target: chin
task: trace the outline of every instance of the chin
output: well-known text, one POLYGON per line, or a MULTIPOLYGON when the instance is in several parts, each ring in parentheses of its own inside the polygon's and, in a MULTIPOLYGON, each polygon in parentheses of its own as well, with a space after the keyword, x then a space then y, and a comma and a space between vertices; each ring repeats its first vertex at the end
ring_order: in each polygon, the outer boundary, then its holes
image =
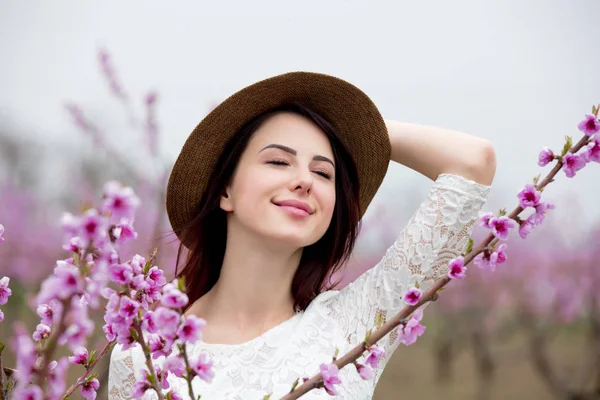
POLYGON ((304 230, 292 229, 286 230, 278 229, 278 230, 267 233, 269 240, 276 242, 278 245, 287 246, 298 249, 309 246, 317 242, 324 235, 315 235, 313 231, 309 233, 304 230))

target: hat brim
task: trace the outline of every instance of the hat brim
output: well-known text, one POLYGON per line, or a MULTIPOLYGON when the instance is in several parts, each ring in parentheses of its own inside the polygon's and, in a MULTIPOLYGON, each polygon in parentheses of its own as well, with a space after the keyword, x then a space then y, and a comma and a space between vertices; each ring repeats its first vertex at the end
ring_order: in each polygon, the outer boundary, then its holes
MULTIPOLYGON (((361 217, 370 204, 386 174, 389 165, 391 147, 385 123, 378 109, 368 96, 355 86, 339 78, 324 74, 311 72, 290 72, 257 82, 236 92, 211 111, 196 127, 186 141, 172 169, 167 187, 166 200, 167 213, 174 232, 178 234, 187 227, 198 213, 200 202, 214 168, 227 143, 248 121, 261 114, 279 106, 293 102, 301 102, 325 118, 341 135, 340 139, 350 152, 358 170, 361 217)), ((183 243, 187 248, 190 243, 183 243)))

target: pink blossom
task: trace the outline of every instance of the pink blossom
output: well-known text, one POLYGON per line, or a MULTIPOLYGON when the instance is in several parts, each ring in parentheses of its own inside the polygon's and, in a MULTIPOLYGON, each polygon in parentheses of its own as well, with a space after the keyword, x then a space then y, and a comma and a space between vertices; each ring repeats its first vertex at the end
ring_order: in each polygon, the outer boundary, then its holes
POLYGON ((135 318, 141 305, 137 301, 133 300, 126 296, 122 296, 119 311, 119 315, 123 317, 127 320, 131 320, 135 318))
POLYGON ((149 269, 148 274, 147 281, 150 285, 151 286, 156 286, 163 287, 166 283, 167 282, 163 271, 156 266, 154 266, 149 269))
POLYGON ((49 304, 40 304, 37 308, 37 313, 42 320, 42 324, 50 326, 54 323, 55 318, 59 318, 62 311, 62 306, 60 302, 56 300, 52 300, 49 304))
POLYGON ((371 380, 373 377, 374 372, 372 368, 370 366, 361 364, 359 363, 355 363, 356 368, 359 375, 363 380, 371 380))
POLYGON ((59 260, 54 270, 54 274, 45 279, 42 283, 36 301, 39 304, 44 304, 48 303, 52 300, 58 298, 65 299, 83 290, 83 282, 80 278, 80 273, 79 269, 71 264, 61 260, 59 260))
POLYGON ((545 166, 549 163, 554 159, 554 153, 547 147, 543 147, 539 153, 538 164, 541 167, 545 166))
POLYGON ((110 279, 114 282, 121 285, 125 285, 131 283, 133 278, 133 274, 132 267, 128 264, 114 264, 109 267, 110 279))
POLYGON ((417 304, 421 298, 422 294, 421 290, 415 287, 413 287, 408 290, 404 297, 404 301, 411 306, 417 304))
POLYGON ((163 307, 158 307, 154 312, 154 321, 158 327, 161 334, 167 338, 172 338, 176 335, 177 331, 180 321, 181 317, 179 313, 173 310, 163 307))
POLYGON ((492 230, 492 232, 498 239, 503 240, 508 239, 509 229, 516 227, 516 222, 510 218, 506 216, 501 216, 499 217, 494 217, 489 220, 489 226, 492 230))
POLYGON ((188 303, 189 300, 187 295, 178 290, 175 285, 171 284, 166 284, 163 288, 163 294, 161 300, 161 304, 167 307, 175 309, 179 309, 185 307, 188 303))
POLYGON ((101 290, 101 294, 104 298, 108 300, 108 301, 105 307, 107 311, 112 311, 116 310, 119 305, 120 301, 120 297, 117 292, 113 289, 108 287, 106 287, 101 290))
POLYGON ((335 364, 326 364, 322 363, 320 366, 320 370, 325 390, 330 395, 337 395, 337 392, 334 385, 342 383, 338 375, 339 369, 335 364))
POLYGON ((120 218, 124 218, 133 221, 133 217, 135 213, 136 208, 140 205, 140 201, 131 187, 124 187, 119 183, 115 181, 108 181, 104 187, 104 201, 101 210, 104 212, 111 212, 111 217, 120 218))
POLYGON ((40 387, 36 385, 30 385, 26 387, 17 387, 13 393, 13 398, 21 400, 43 400, 43 393, 40 387))
POLYGON ((582 155, 579 155, 571 153, 567 153, 562 160, 563 162, 562 169, 565 173, 566 176, 570 178, 575 176, 577 171, 578 171, 585 167, 586 163, 586 157, 582 155))
POLYGON ((149 287, 149 285, 146 280, 146 279, 143 274, 139 274, 141 275, 134 275, 134 276, 131 282, 131 288, 136 291, 143 291, 149 287))
POLYGON ((183 400, 183 398, 173 390, 170 392, 169 392, 171 395, 171 400, 183 400))
POLYGON ((148 338, 148 345, 152 354, 152 358, 155 359, 159 358, 161 356, 168 356, 171 352, 171 346, 167 346, 167 341, 161 336, 157 334, 150 334, 148 338))
POLYGON ((551 203, 547 202, 541 202, 537 207, 536 205, 536 210, 534 214, 532 214, 532 222, 536 225, 540 225, 544 220, 546 214, 548 210, 552 210, 555 209, 555 205, 551 203))
POLYGON ((112 232, 118 244, 123 244, 129 241, 136 240, 138 236, 129 220, 122 218, 120 223, 116 225, 112 232))
POLYGON ((140 371, 142 376, 142 378, 136 381, 135 384, 131 390, 130 396, 133 398, 140 398, 144 397, 144 393, 148 390, 153 388, 148 379, 149 372, 145 368, 140 371))
POLYGON ((48 326, 44 324, 38 324, 35 331, 32 336, 34 341, 39 341, 43 339, 45 339, 49 337, 51 332, 51 328, 48 326))
POLYGON ((478 226, 486 228, 490 227, 489 226, 489 222, 493 217, 494 219, 494 214, 490 212, 480 212, 479 215, 479 222, 478 226))
POLYGON ((108 341, 112 341, 116 338, 116 334, 113 330, 112 325, 107 323, 108 324, 103 325, 103 331, 105 334, 105 336, 108 341))
POLYGON ((35 367, 35 363, 38 355, 36 346, 29 336, 24 326, 19 323, 15 328, 15 334, 12 345, 16 353, 16 368, 15 368, 18 380, 22 382, 27 382, 31 381, 32 373, 35 367))
POLYGON ((202 330, 205 326, 207 322, 203 319, 192 315, 188 315, 185 319, 180 328, 178 332, 179 339, 184 343, 188 342, 193 343, 202 338, 202 330))
POLYGON ((190 366, 197 376, 201 379, 205 381, 210 383, 214 377, 214 371, 212 370, 212 366, 213 362, 209 360, 205 353, 201 353, 198 357, 190 362, 190 366))
POLYGON ((591 136, 600 131, 600 123, 596 117, 592 114, 586 114, 585 119, 578 124, 578 129, 582 132, 586 134, 587 136, 591 136))
POLYGON ((167 379, 169 374, 169 370, 163 370, 160 366, 156 365, 154 365, 155 372, 158 379, 158 381, 161 385, 162 389, 167 389, 171 386, 170 385, 167 379))
POLYGON ((160 300, 162 296, 161 291, 161 287, 157 286, 148 286, 150 287, 146 287, 145 292, 146 297, 151 301, 149 302, 153 301, 160 300))
MULTIPOLYGON (((122 350, 125 351, 136 345, 137 343, 131 334, 130 330, 120 329, 122 330, 118 330, 118 334, 116 336, 116 343, 121 344, 122 346, 122 350)), ((114 330, 114 325, 113 328, 114 330)))
POLYGON ((0 279, 0 305, 3 305, 7 303, 9 297, 12 295, 12 291, 9 287, 10 282, 10 278, 5 276, 4 277, 0 279))
POLYGON ((65 376, 69 365, 68 361, 64 356, 57 361, 52 361, 48 366, 48 398, 52 400, 59 400, 63 398, 62 394, 66 391, 66 385, 65 376))
POLYGON ((0 226, 0 243, 4 241, 5 239, 1 236, 4 234, 5 230, 4 226, 1 223, 0 226))
POLYGON ((137 275, 143 274, 143 270, 146 263, 146 259, 138 254, 135 255, 134 255, 130 262, 130 264, 134 274, 137 275))
POLYGON ((586 146, 586 150, 582 153, 582 155, 588 163, 589 162, 600 162, 600 138, 597 136, 595 136, 594 140, 586 146))
POLYGON ((4 321, 5 316, 4 315, 3 311, 1 309, 0 312, 0 322, 4 321))
POLYGON ((81 396, 87 400, 95 400, 97 393, 96 391, 99 389, 100 385, 98 379, 94 378, 93 379, 86 381, 81 387, 81 396))
POLYGON ((62 261, 57 261, 57 265, 54 270, 54 275, 59 278, 59 283, 62 289, 59 295, 60 298, 65 299, 72 296, 73 294, 77 293, 83 289, 83 283, 81 279, 81 275, 79 269, 72 265, 62 261))
POLYGON ((365 364, 370 366, 373 368, 377 368, 378 366, 379 361, 382 357, 384 355, 384 351, 383 348, 376 346, 372 346, 369 350, 370 353, 368 357, 365 361, 365 364))
POLYGON ((108 226, 105 218, 99 215, 97 210, 93 209, 89 209, 84 213, 79 221, 79 230, 80 236, 84 244, 86 245, 92 241, 96 246, 100 244, 106 239, 108 226))
POLYGON ((67 344, 72 351, 79 347, 83 346, 86 342, 87 338, 93 331, 94 327, 94 322, 86 318, 82 320, 76 320, 76 322, 68 326, 68 327, 58 339, 58 343, 62 345, 67 344))
POLYGON ((399 327, 397 332, 398 336, 397 341, 407 346, 409 346, 415 343, 418 337, 422 335, 427 328, 420 323, 423 315, 422 309, 417 309, 413 314, 410 320, 406 324, 399 327))
POLYGON ((79 364, 83 365, 87 364, 89 355, 88 351, 85 347, 81 346, 77 348, 76 348, 73 356, 69 356, 68 359, 71 364, 79 364))
POLYGON ((534 185, 528 183, 518 194, 517 196, 520 202, 520 206, 524 209, 537 206, 539 204, 541 197, 541 193, 536 189, 534 185))
POLYGON ((488 249, 479 254, 475 257, 474 262, 478 267, 483 269, 488 268, 492 271, 494 271, 497 265, 501 264, 505 262, 507 258, 506 252, 505 252, 507 245, 503 243, 498 248, 491 252, 488 249))
POLYGON ((521 221, 519 225, 519 229, 518 231, 521 238, 526 239, 527 235, 530 233, 534 226, 532 215, 526 219, 521 221))
POLYGON ((154 316, 154 312, 152 311, 149 311, 145 312, 142 318, 142 328, 148 332, 151 333, 157 333, 158 329, 155 322, 154 316))
POLYGON ((40 288, 36 300, 37 304, 42 304, 49 303, 51 300, 59 298, 60 293, 62 288, 60 280, 55 276, 49 276, 41 283, 40 288))
POLYGON ((178 377, 182 377, 186 371, 185 362, 180 356, 175 354, 170 354, 165 360, 163 364, 163 368, 169 371, 178 377))
POLYGON ((464 263, 464 258, 461 256, 459 256, 449 262, 449 269, 448 276, 452 279, 461 279, 465 278, 467 269, 464 263))
POLYGON ((69 244, 65 245, 63 245, 63 249, 66 251, 74 253, 78 253, 83 249, 84 245, 84 244, 81 238, 77 236, 70 238, 69 244))

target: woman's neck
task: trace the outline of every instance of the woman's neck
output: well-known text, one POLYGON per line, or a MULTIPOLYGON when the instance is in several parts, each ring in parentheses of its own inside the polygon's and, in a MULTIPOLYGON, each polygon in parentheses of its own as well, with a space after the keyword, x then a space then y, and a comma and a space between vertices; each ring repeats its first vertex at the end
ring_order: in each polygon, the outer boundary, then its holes
POLYGON ((224 329, 242 332, 263 332, 294 316, 293 304, 294 300, 291 291, 291 285, 302 255, 302 248, 295 251, 285 251, 282 246, 276 246, 262 242, 254 235, 240 235, 229 231, 223 263, 218 281, 208 293, 202 297, 190 308, 189 312, 206 319, 208 324, 224 329))

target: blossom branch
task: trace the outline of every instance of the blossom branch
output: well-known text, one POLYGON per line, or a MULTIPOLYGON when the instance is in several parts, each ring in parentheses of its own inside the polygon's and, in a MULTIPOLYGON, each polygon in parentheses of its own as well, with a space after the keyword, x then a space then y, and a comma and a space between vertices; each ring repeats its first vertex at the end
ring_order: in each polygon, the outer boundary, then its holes
POLYGON ((134 324, 137 335, 137 340, 140 344, 144 353, 146 361, 146 366, 150 374, 149 382, 151 383, 152 387, 156 392, 159 400, 164 400, 164 395, 163 397, 162 391, 159 385, 159 380, 157 375, 154 369, 152 361, 149 347, 146 345, 139 321, 136 321, 134 324))
MULTIPOLYGON (((440 292, 452 279, 448 276, 444 276, 436 281, 419 299, 406 307, 367 337, 361 344, 355 347, 339 359, 334 359, 332 364, 340 369, 356 361, 363 353, 398 326, 406 323, 406 319, 421 306, 437 299, 440 292)), ((566 154, 573 154, 577 152, 592 140, 591 135, 587 133, 581 138, 575 146, 571 146, 570 138, 568 138, 562 156, 554 157, 559 161, 543 180, 537 185, 537 177, 534 181, 536 190, 542 191, 548 184, 552 182, 557 173, 563 168, 566 154)), ((323 387, 323 377, 321 372, 314 376, 295 388, 288 394, 281 398, 281 400, 289 400, 296 399, 313 389, 323 387)), ((492 247, 498 242, 496 232, 492 232, 473 249, 467 249, 463 265, 469 264, 476 256, 492 247)), ((524 209, 520 204, 507 216, 511 220, 519 221, 518 216, 524 209)), ((594 124, 596 120, 598 110, 594 106, 594 124)), ((464 277, 464 269, 460 278, 464 277)), ((569 172, 565 171, 568 177, 569 172)))
POLYGON ((107 342, 105 346, 101 351, 98 357, 90 364, 86 368, 86 372, 72 385, 68 389, 64 394, 62 398, 66 398, 72 394, 78 387, 84 383, 99 361, 108 353, 112 350, 116 342, 114 341, 107 342))

